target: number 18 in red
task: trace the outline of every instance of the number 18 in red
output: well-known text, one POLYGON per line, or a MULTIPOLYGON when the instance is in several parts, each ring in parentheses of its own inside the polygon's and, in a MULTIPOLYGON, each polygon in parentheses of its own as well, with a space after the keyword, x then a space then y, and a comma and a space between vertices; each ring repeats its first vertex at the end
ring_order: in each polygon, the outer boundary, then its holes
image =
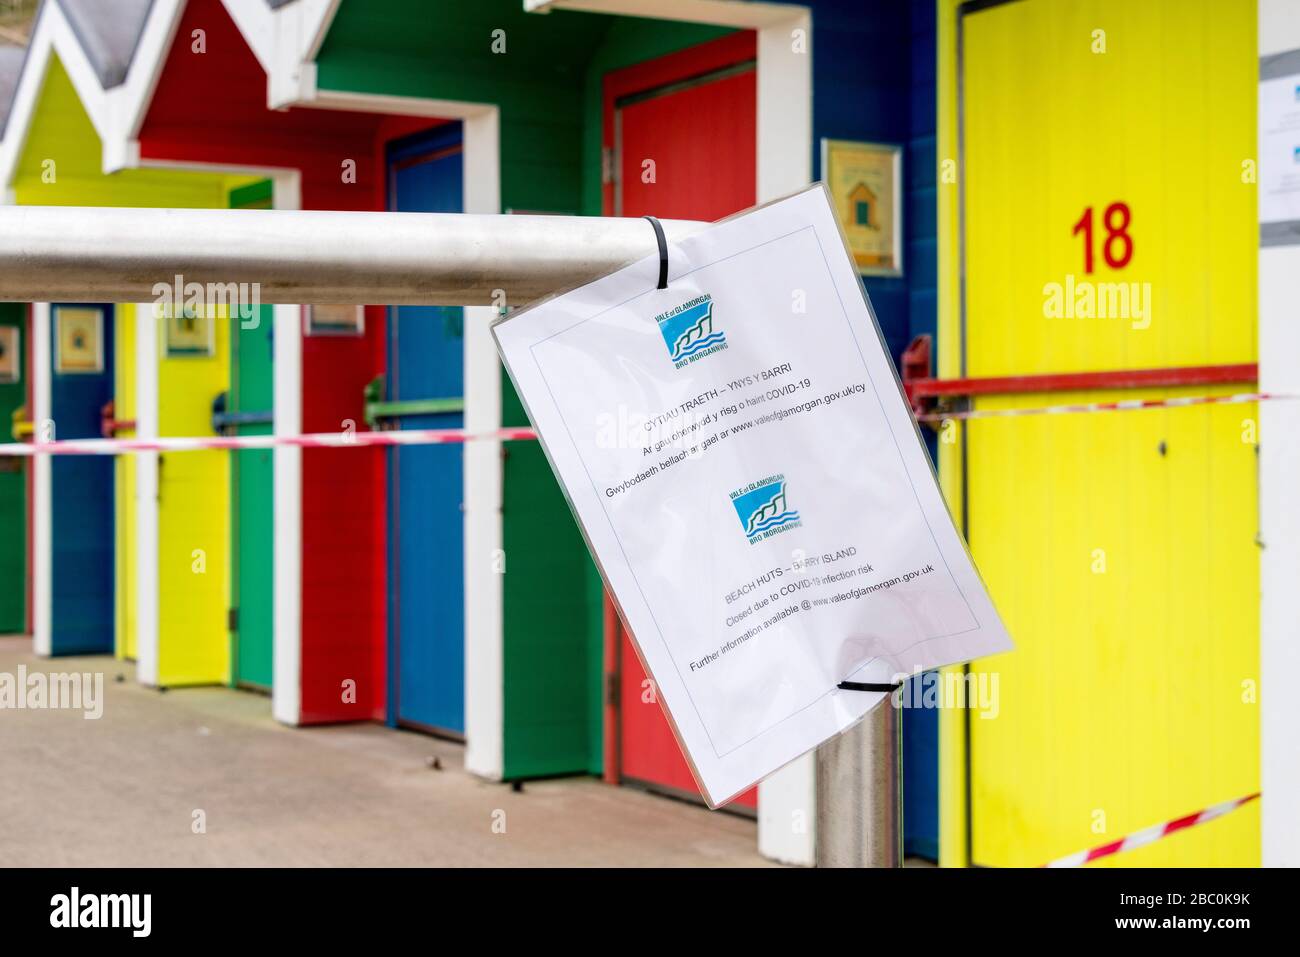
MULTIPOLYGON (((1114 202, 1107 207, 1102 218, 1106 231, 1106 238, 1102 248, 1103 257, 1110 268, 1121 269, 1128 265, 1132 258, 1134 250, 1133 238, 1127 233, 1131 222, 1131 210, 1125 202, 1114 202), (1119 247, 1118 255, 1115 249, 1117 243, 1119 247)), ((1094 269, 1093 207, 1089 206, 1073 227, 1072 235, 1083 233, 1085 273, 1092 274, 1094 269)))

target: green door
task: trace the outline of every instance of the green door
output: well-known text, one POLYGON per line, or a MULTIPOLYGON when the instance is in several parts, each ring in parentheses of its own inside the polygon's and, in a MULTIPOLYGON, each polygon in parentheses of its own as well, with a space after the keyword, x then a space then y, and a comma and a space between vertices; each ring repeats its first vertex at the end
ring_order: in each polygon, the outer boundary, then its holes
MULTIPOLYGON (((0 457, 0 635, 26 632, 27 549, 26 459, 18 457, 0 457)), ((24 353, 26 304, 0 302, 0 429, 1 441, 8 441, 15 413, 24 405, 26 387, 24 353)))
MULTIPOLYGON (((273 610, 273 453, 269 448, 231 451, 232 539, 231 611, 232 673, 235 684, 270 690, 272 684, 273 610)), ((267 305, 258 307, 250 317, 231 316, 231 381, 224 414, 225 433, 239 435, 263 435, 272 433, 273 381, 273 308, 267 305)), ((271 182, 267 181, 231 192, 230 208, 263 209, 271 207, 271 182)))

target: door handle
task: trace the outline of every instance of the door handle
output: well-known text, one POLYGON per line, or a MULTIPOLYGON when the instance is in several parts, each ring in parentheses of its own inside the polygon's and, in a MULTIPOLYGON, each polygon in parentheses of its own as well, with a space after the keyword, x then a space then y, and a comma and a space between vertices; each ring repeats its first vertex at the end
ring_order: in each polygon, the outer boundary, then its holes
POLYGON ((221 435, 234 435, 240 425, 261 425, 274 424, 274 415, 272 411, 228 412, 228 393, 222 392, 214 400, 212 406, 211 426, 214 433, 221 435))
POLYGON ((114 438, 120 433, 126 431, 133 431, 136 427, 136 420, 119 420, 115 418, 115 400, 109 400, 101 409, 101 435, 106 438, 114 438))
POLYGON ((20 442, 29 437, 33 436, 35 431, 33 421, 27 418, 27 410, 25 405, 15 409, 11 416, 11 434, 14 440, 20 442))
POLYGON ((459 413, 464 413, 465 403, 462 397, 428 399, 366 402, 365 420, 372 428, 386 420, 393 420, 411 416, 459 413))

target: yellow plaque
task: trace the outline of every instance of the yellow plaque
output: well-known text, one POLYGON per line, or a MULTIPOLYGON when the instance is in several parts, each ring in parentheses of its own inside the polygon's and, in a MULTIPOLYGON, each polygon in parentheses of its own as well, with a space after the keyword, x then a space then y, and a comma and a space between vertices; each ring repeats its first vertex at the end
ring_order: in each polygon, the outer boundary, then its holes
POLYGON ((308 305, 306 309, 306 335, 311 336, 345 335, 350 336, 364 336, 364 306, 334 305, 308 305))
POLYGON ((55 372, 62 374, 95 374, 104 372, 103 311, 97 308, 55 306, 54 310, 55 338, 55 372))
POLYGON ((9 384, 20 382, 21 377, 21 352, 19 328, 15 326, 0 327, 0 383, 9 384))
POLYGON ((187 308, 179 314, 172 313, 166 316, 166 330, 165 341, 167 357, 200 356, 210 356, 214 354, 214 320, 210 314, 201 314, 192 308, 187 308))
POLYGON ((901 146, 823 139, 822 144, 822 175, 831 193, 836 213, 860 272, 865 275, 901 276, 903 272, 902 249, 901 172, 901 146))

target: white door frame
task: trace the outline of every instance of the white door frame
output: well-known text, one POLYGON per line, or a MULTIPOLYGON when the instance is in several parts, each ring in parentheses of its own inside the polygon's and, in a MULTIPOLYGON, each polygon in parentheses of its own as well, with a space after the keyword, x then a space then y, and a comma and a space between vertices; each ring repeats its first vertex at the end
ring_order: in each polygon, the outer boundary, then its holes
MULTIPOLYGON (((1300 578, 1300 512, 1295 503, 1295 489, 1300 486, 1300 404, 1284 401, 1259 403, 1259 498, 1261 553, 1261 658, 1260 673, 1262 865, 1280 867, 1300 867, 1300 750, 1300 697, 1285 691, 1292 675, 1300 670, 1300 603, 1296 586, 1300 578)), ((1300 394, 1300 329, 1295 304, 1300 296, 1300 246, 1264 241, 1262 232, 1258 268, 1258 318, 1259 390, 1267 393, 1300 394)), ((1290 0, 1258 0, 1259 55, 1262 59, 1295 51, 1300 62, 1300 9, 1290 0)), ((1258 173, 1263 174, 1272 157, 1260 151, 1258 173)), ((1283 66, 1287 75, 1299 71, 1298 64, 1283 66)), ((1261 140, 1267 118, 1259 112, 1261 140)))

